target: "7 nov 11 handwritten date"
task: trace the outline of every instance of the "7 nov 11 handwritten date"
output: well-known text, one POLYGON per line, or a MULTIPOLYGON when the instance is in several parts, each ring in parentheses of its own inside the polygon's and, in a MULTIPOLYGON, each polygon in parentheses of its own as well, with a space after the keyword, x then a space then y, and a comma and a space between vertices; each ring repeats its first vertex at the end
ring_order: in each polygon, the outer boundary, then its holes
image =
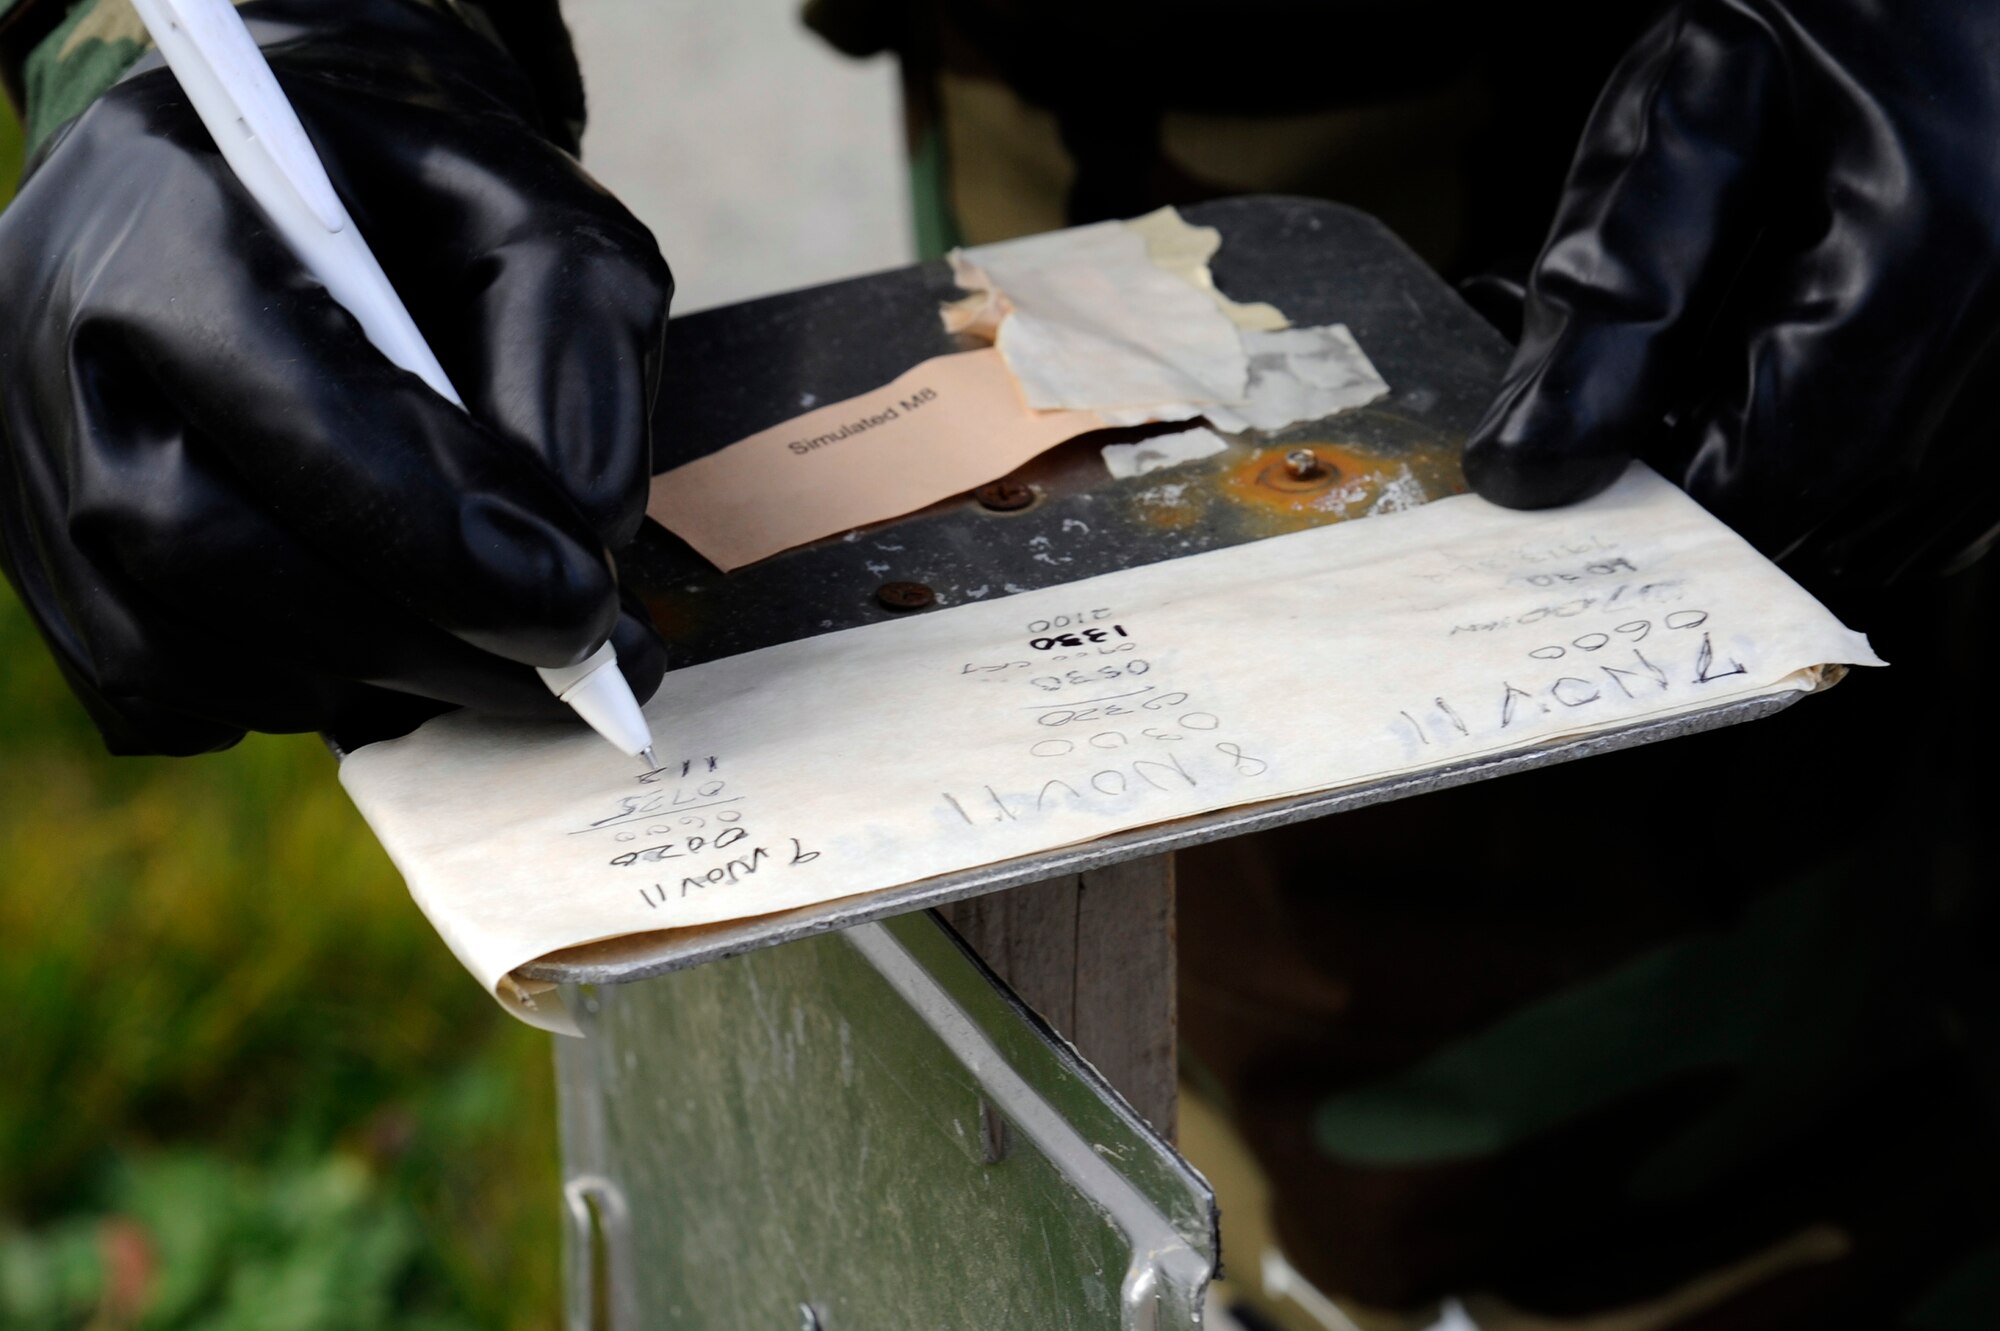
POLYGON ((774 867, 795 868, 820 859, 822 852, 808 849, 797 836, 759 837, 749 822, 745 793, 732 789, 718 758, 711 756, 665 765, 635 779, 649 790, 619 797, 611 813, 569 833, 622 847, 607 860, 611 868, 636 869, 655 879, 636 888, 648 908, 658 909, 669 900, 719 887, 729 887, 774 867), (655 877, 661 866, 671 864, 664 877, 655 877))
POLYGON ((1746 664, 1716 647, 1708 610, 1682 608, 1655 619, 1629 619, 1605 631, 1590 630, 1567 640, 1540 643, 1522 654, 1532 666, 1496 679, 1489 688, 1470 695, 1436 696, 1428 704, 1398 711, 1396 721, 1422 746, 1447 745, 1527 726, 1541 717, 1658 698, 1677 693, 1697 695, 1726 679, 1749 674, 1746 664))

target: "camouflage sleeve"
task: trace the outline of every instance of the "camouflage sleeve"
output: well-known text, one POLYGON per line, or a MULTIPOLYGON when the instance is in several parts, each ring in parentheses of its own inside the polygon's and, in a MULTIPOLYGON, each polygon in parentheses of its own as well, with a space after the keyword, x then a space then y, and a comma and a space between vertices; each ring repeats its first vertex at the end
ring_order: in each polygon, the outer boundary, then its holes
MULTIPOLYGON (((23 120, 30 153, 56 128, 81 112, 148 50, 151 41, 129 0, 0 0, 0 81, 23 120)), ((584 120, 582 89, 574 53, 554 0, 411 0, 451 11, 510 51, 534 83, 544 122, 551 136, 574 152, 584 120)))

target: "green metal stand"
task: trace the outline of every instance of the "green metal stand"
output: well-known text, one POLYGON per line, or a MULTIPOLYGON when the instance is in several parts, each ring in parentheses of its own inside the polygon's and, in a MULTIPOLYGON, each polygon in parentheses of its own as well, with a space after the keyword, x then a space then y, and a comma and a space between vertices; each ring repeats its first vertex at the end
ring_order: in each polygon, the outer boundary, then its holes
POLYGON ((569 1214, 568 1330, 857 1331, 890 1328, 979 1328, 983 1331, 1162 1331, 1195 1327, 1218 1249, 1213 1201, 1203 1180, 928 911, 804 940, 627 985, 574 987, 567 996, 590 1038, 557 1041, 569 1214))

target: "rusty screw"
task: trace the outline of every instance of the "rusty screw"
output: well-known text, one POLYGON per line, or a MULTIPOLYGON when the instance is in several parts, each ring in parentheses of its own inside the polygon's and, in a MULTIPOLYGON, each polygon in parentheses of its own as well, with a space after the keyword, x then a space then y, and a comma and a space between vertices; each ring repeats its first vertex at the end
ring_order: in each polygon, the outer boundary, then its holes
POLYGON ((1287 472, 1294 480, 1311 480, 1323 474, 1323 463, 1311 449, 1299 448, 1287 452, 1284 459, 1287 472))
POLYGON ((1003 512, 1017 511, 1029 507, 1036 499, 1036 492, 1031 486, 1017 481, 1000 480, 981 487, 974 492, 974 496, 981 505, 990 511, 1003 512))
POLYGON ((877 601, 886 608, 898 611, 909 611, 922 609, 934 604, 935 592, 925 584, 906 581, 892 581, 880 585, 876 592, 877 601))

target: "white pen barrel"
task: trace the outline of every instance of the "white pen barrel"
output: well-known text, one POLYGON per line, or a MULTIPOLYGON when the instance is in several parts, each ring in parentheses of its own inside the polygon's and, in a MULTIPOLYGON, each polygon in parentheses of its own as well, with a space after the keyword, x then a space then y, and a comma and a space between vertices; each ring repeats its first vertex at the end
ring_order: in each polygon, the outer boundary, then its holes
POLYGON ((380 265, 341 204, 302 127, 246 27, 225 0, 134 0, 135 8, 232 171, 307 268, 358 321, 367 337, 391 362, 421 377, 432 389, 456 405, 464 405, 380 265))

